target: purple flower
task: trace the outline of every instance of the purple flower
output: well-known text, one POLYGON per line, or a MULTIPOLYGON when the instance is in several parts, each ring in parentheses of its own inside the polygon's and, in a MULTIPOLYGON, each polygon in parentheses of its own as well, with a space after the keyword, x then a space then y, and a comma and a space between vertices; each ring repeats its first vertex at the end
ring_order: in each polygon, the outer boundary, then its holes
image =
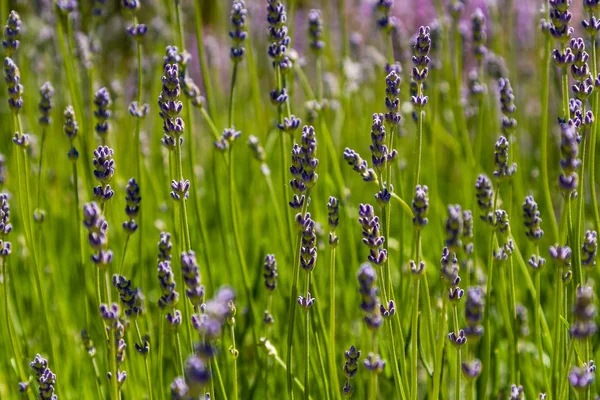
POLYGON ((475 379, 481 374, 482 368, 482 364, 480 360, 475 359, 471 362, 461 362, 461 368, 463 375, 466 379, 471 380, 475 379))
POLYGON ((273 67, 275 68, 279 67, 284 74, 292 68, 292 62, 286 53, 288 48, 290 45, 290 37, 288 36, 287 17, 285 7, 280 0, 267 0, 267 11, 268 33, 271 43, 268 49, 268 54, 273 60, 273 67))
POLYGON ((480 325, 483 318, 483 312, 485 301, 484 302, 485 296, 483 290, 479 287, 469 287, 467 290, 467 295, 465 305, 465 319, 467 323, 467 326, 464 330, 466 337, 481 337, 483 333, 483 326, 480 325))
POLYGON ((142 315, 145 310, 144 305, 144 298, 140 288, 132 289, 132 281, 123 276, 115 274, 112 281, 113 285, 119 293, 120 299, 125 306, 125 315, 132 319, 142 315))
POLYGON ((458 264, 456 253, 451 254, 449 249, 447 247, 443 247, 442 256, 440 261, 441 265, 441 275, 444 282, 447 287, 457 287, 461 280, 459 276, 459 272, 460 268, 458 264))
POLYGON ((460 329, 458 332, 458 334, 454 332, 448 333, 448 337, 452 345, 456 347, 460 347, 461 346, 467 342, 467 338, 465 334, 464 330, 460 329))
POLYGON ((574 389, 579 391, 583 391, 587 390, 593 382, 594 378, 595 366, 590 368, 586 365, 581 368, 577 367, 573 367, 570 372, 568 376, 569 383, 574 389))
POLYGON ((509 398, 511 400, 521 400, 525 399, 524 391, 522 386, 520 385, 518 386, 512 383, 509 398))
POLYGON ((568 200, 569 199, 576 197, 576 190, 578 183, 578 176, 577 171, 581 165, 581 161, 578 157, 579 149, 579 144, 581 139, 575 128, 572 124, 562 124, 561 129, 561 155, 560 166, 562 170, 562 173, 559 177, 559 187, 568 200))
POLYGON ((96 120, 95 130, 97 134, 101 137, 105 138, 110 128, 108 121, 112 113, 109 108, 112 104, 112 102, 109 91, 104 87, 96 91, 94 98, 94 103, 96 107, 94 111, 94 115, 96 120))
POLYGON ((541 228, 542 219, 539 212, 537 204, 532 196, 527 196, 522 206, 523 210, 524 225, 527 229, 525 233, 528 239, 532 241, 536 242, 542 237, 544 232, 541 228))
POLYGON ((384 121, 384 115, 375 113, 372 117, 373 119, 373 123, 371 127, 371 138, 372 144, 369 146, 372 154, 372 163, 374 168, 381 173, 384 170, 388 163, 393 163, 399 153, 395 150, 389 150, 386 144, 386 133, 384 121))
POLYGON ((415 195, 412 203, 412 207, 414 216, 412 220, 413 221, 413 225, 416 230, 419 230, 425 227, 428 221, 427 217, 429 204, 428 193, 428 187, 426 186, 417 185, 415 191, 415 195))
POLYGON ((387 249, 382 248, 385 240, 384 236, 380 236, 380 229, 379 218, 374 215, 374 210, 372 206, 368 204, 359 204, 359 218, 358 220, 362 227, 363 242, 369 249, 369 254, 368 259, 375 264, 382 265, 387 258, 387 249))
POLYGON ((364 320, 370 330, 377 330, 382 325, 383 321, 380 313, 378 293, 378 289, 375 285, 376 277, 375 269, 368 263, 363 263, 360 268, 357 276, 359 284, 359 292, 361 296, 361 302, 360 307, 365 314, 364 320))
POLYGON ((493 200, 494 194, 492 184, 489 178, 485 174, 480 174, 477 179, 475 185, 477 202, 479 207, 482 212, 482 219, 487 220, 488 213, 492 210, 493 204, 493 200))
POLYGON ((514 115, 516 108, 514 101, 515 98, 513 92, 510 82, 507 78, 500 78, 498 81, 498 85, 500 94, 501 110, 503 114, 502 123, 502 127, 504 135, 509 136, 514 132, 517 126, 517 122, 514 115))
POLYGON ((181 145, 184 141, 182 136, 184 129, 184 125, 183 121, 179 115, 183 108, 183 103, 179 100, 181 91, 179 66, 175 63, 169 63, 164 66, 164 74, 162 77, 162 90, 158 99, 158 103, 160 111, 159 114, 163 121, 163 130, 164 134, 162 140, 162 144, 170 150, 174 150, 177 145, 181 145))
POLYGON ((462 210, 460 205, 448 205, 448 216, 446 220, 446 236, 445 245, 450 249, 455 252, 463 245, 461 239, 463 228, 463 221, 462 210))
POLYGON ((383 31, 388 32, 392 31, 396 26, 397 22, 395 17, 391 15, 391 9, 393 5, 393 0, 378 0, 375 5, 375 10, 379 12, 380 15, 377 20, 377 24, 383 31))
POLYGON ((53 98, 54 92, 54 88, 50 82, 45 82, 40 89, 40 101, 38 107, 41 115, 38 122, 42 125, 49 125, 51 121, 50 113, 54 105, 53 98))
POLYGON ((344 152, 344 158, 348 164, 352 167, 354 171, 358 172, 362 177, 365 182, 377 182, 377 176, 374 170, 369 168, 368 167, 367 161, 361 158, 359 154, 351 149, 347 147, 344 152))
POLYGON ((200 277, 199 270, 194 251, 190 250, 189 252, 181 252, 181 265, 184 283, 187 287, 186 294, 194 306, 197 307, 204 302, 203 296, 204 289, 200 284, 200 277))
POLYGON ((573 311, 574 321, 570 329, 572 337, 579 340, 583 340, 595 334, 597 330, 595 319, 597 312, 594 302, 594 290, 589 286, 578 286, 576 292, 575 303, 573 307, 573 311))
POLYGON ((158 261, 170 261, 172 257, 171 258, 172 243, 170 239, 171 237, 170 233, 166 232, 160 232, 160 239, 158 243, 158 261))
POLYGON ((320 10, 316 9, 311 9, 308 14, 308 26, 309 44, 312 50, 318 54, 325 48, 325 43, 322 39, 323 33, 323 22, 320 10))
POLYGON ((15 63, 11 58, 7 57, 6 56, 4 64, 5 79, 8 89, 8 102, 9 106, 13 112, 18 113, 23 105, 23 101, 22 97, 23 87, 20 83, 21 78, 19 69, 15 63))
POLYGON ((381 359, 380 355, 370 352, 368 355, 367 359, 363 361, 364 366, 370 371, 378 374, 382 372, 386 364, 386 361, 381 359))
POLYGON ((5 240, 5 238, 12 230, 12 225, 10 222, 10 207, 8 201, 8 195, 5 193, 0 193, 0 259, 6 257, 11 254, 11 243, 5 240))
POLYGON ((123 222, 123 227, 127 234, 133 234, 137 230, 138 226, 133 219, 139 215, 139 205, 141 201, 140 190, 139 186, 134 178, 130 178, 127 184, 126 189, 126 193, 127 193, 125 198, 126 202, 125 213, 129 217, 129 221, 123 222))
POLYGON ((94 152, 93 162, 94 170, 94 177, 101 183, 103 187, 107 185, 112 179, 114 175, 115 171, 115 163, 113 157, 114 152, 113 149, 107 146, 99 146, 94 152))
POLYGON ((596 231, 591 231, 586 231, 582 246, 582 258, 581 262, 584 267, 589 270, 593 268, 597 264, 595 260, 597 251, 597 235, 596 231))
POLYGON ((302 234, 300 254, 300 264, 303 270, 309 273, 315 268, 317 256, 316 240, 315 227, 315 222, 307 216, 302 234))
POLYGON ((263 275, 265 280, 265 285, 267 289, 271 292, 276 288, 277 279, 278 275, 277 268, 277 263, 274 254, 267 254, 264 261, 264 271, 263 275))
POLYGON ((485 21, 485 17, 481 9, 477 8, 474 12, 471 18, 472 24, 472 33, 473 51, 478 61, 481 62, 485 56, 487 52, 486 44, 487 38, 485 21))
POLYGON ((9 15, 7 22, 4 29, 4 40, 2 41, 2 45, 5 50, 6 54, 10 57, 18 50, 20 43, 20 34, 21 20, 19 15, 16 11, 12 10, 9 15))
POLYGON ((497 182, 501 182, 512 177, 517 169, 517 164, 513 163, 509 166, 509 148, 510 144, 507 138, 503 136, 500 136, 495 145, 494 160, 496 167, 494 171, 494 177, 497 182))

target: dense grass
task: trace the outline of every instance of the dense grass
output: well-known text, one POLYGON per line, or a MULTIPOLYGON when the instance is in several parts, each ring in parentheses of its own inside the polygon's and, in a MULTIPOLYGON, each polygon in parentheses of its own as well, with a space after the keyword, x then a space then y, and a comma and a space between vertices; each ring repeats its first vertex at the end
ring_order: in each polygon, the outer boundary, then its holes
POLYGON ((0 398, 86 399, 243 398, 368 399, 506 398, 591 399, 598 395, 593 360, 598 360, 596 235, 600 222, 596 191, 598 90, 595 28, 584 29, 600 9, 593 0, 568 20, 570 1, 525 1, 516 9, 512 1, 467 6, 460 1, 418 1, 409 10, 391 1, 254 1, 232 3, 219 1, 122 1, 0 1, 0 21, 8 21, 4 39, 6 88, 0 91, 0 315, 0 398))

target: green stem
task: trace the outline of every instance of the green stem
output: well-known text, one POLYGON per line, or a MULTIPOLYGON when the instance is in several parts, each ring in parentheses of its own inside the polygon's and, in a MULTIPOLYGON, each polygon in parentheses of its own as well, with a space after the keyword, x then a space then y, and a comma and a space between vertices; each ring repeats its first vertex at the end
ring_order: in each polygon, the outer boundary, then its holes
POLYGON ((329 289, 329 296, 330 298, 329 309, 329 373, 334 387, 332 387, 332 398, 338 398, 334 393, 338 393, 339 387, 337 376, 337 372, 335 360, 336 350, 335 341, 336 323, 335 319, 336 315, 335 286, 335 273, 336 249, 332 246, 330 250, 330 266, 329 270, 330 274, 329 289))
MULTIPOLYGON (((310 314, 308 306, 305 311, 305 374, 304 385, 305 389, 304 394, 304 399, 307 400, 309 399, 310 389, 310 314)), ((310 284, 310 272, 307 272, 306 281, 306 289, 307 299, 308 299, 310 284)))
POLYGON ((233 364, 233 391, 234 399, 239 399, 238 392, 238 378, 237 357, 237 353, 235 337, 235 333, 234 324, 230 324, 230 330, 232 345, 231 351, 234 357, 233 364))
MULTIPOLYGON (((598 123, 597 118, 594 118, 589 143, 590 148, 589 151, 590 160, 589 175, 590 173, 589 182, 591 191, 592 207, 594 214, 595 228, 597 232, 600 231, 600 215, 598 207, 595 176, 596 136, 597 138, 598 123)), ((593 71, 592 76, 597 76, 597 60, 596 39, 595 35, 591 37, 592 57, 592 69, 593 71)), ((599 91, 595 89, 592 99, 593 110, 594 116, 598 116, 600 113, 600 102, 599 91)))
MULTIPOLYGON (((544 364, 542 338, 542 327, 540 319, 540 314, 543 312, 540 298, 541 294, 541 276, 540 271, 535 271, 536 299, 534 311, 534 317, 536 333, 536 343, 540 365, 539 366, 542 372, 543 380, 545 386, 542 391, 550 390, 546 368, 544 364)), ((536 254, 540 254, 536 244, 536 254)))
MULTIPOLYGON (((288 397, 293 399, 293 391, 292 380, 293 376, 292 367, 292 355, 295 318, 296 301, 298 294, 298 283, 300 264, 300 250, 301 246, 302 232, 298 231, 296 239, 295 253, 293 263, 293 278, 289 303, 288 309, 289 321, 287 344, 287 357, 286 361, 288 397)), ((308 204, 308 199, 305 199, 300 215, 305 216, 308 204)))
POLYGON ((231 147, 230 146, 229 155, 229 195, 230 211, 232 218, 233 231, 236 251, 241 269, 245 292, 248 299, 249 310, 249 314, 251 321, 252 333, 255 347, 259 342, 256 330, 256 315, 251 286, 250 276, 249 276, 241 241, 239 230, 238 221, 239 216, 237 212, 237 203, 235 194, 234 163, 234 159, 231 147))
MULTIPOLYGON (((150 400, 154 399, 153 398, 152 387, 152 383, 150 374, 149 361, 146 353, 145 355, 143 355, 144 359, 144 363, 147 383, 148 389, 148 395, 150 400)), ((142 337, 137 319, 135 319, 134 322, 138 338, 139 342, 140 340, 140 345, 143 346, 144 345, 144 341, 142 337)))
POLYGON ((158 372, 159 376, 159 381, 160 389, 159 391, 161 400, 164 399, 164 387, 165 389, 164 380, 164 360, 163 356, 164 352, 164 343, 165 335, 164 331, 165 319, 164 312, 161 311, 159 314, 159 322, 158 333, 159 337, 158 360, 157 358, 159 368, 158 372))
POLYGON ((436 399, 439 398, 441 379, 442 366, 443 356, 445 341, 444 332, 446 332, 446 309, 447 303, 446 298, 444 295, 442 298, 442 308, 441 312, 439 316, 438 329, 438 333, 439 337, 437 339, 436 354, 434 370, 433 393, 432 398, 436 399))
POLYGON ((10 343, 10 347, 11 347, 17 368, 20 381, 23 382, 27 381, 27 376, 24 371, 22 365, 22 357, 19 343, 15 338, 13 329, 12 328, 12 322, 10 317, 9 304, 9 291, 8 284, 9 280, 8 267, 8 262, 2 257, 0 257, 0 270, 3 275, 4 299, 4 315, 10 343))
POLYGON ((562 323, 560 318, 562 303, 562 295, 563 289, 561 284, 562 280, 560 268, 556 267, 556 272, 555 301, 553 337, 554 338, 553 351, 551 363, 552 381, 553 393, 555 394, 554 398, 558 399, 559 392, 558 387, 558 371, 559 365, 558 361, 560 345, 559 339, 561 332, 560 327, 562 323))
MULTIPOLYGON (((418 397, 418 349, 417 338, 418 340, 417 327, 418 318, 419 310, 419 303, 420 281, 419 277, 416 277, 415 284, 414 300, 412 320, 411 335, 411 348, 412 354, 411 358, 412 366, 411 394, 413 399, 417 399, 418 397)), ((419 257, 417 257, 417 263, 420 263, 419 257)))
POLYGON ((238 63, 234 62, 232 71, 230 91, 229 101, 228 124, 230 128, 234 126, 233 124, 234 110, 234 96, 235 86, 237 74, 237 69, 238 63))
POLYGON ((184 364, 181 347, 181 343, 180 336, 178 331, 177 330, 175 334, 176 340, 176 352, 177 358, 179 365, 179 374, 183 375, 184 371, 184 364))
POLYGON ((204 88, 208 102, 207 106, 210 112, 212 112, 216 106, 210 79, 210 74, 205 55, 204 46, 203 35, 202 6, 203 0, 195 0, 194 3, 195 30, 198 55, 203 83, 204 88))
MULTIPOLYGON (((456 347, 456 371, 455 394, 455 400, 460 400, 461 384, 461 347, 456 347)), ((453 312, 454 328, 457 335, 458 335, 459 329, 458 316, 457 305, 455 302, 453 305, 453 312)))
POLYGON ((411 207, 399 196, 394 192, 392 192, 392 198, 393 198, 397 201, 398 201, 409 217, 412 218, 414 215, 411 207))
POLYGON ((564 367, 564 371, 562 376, 564 377, 559 384, 559 395, 561 396, 556 398, 562 399, 566 398, 565 395, 565 391, 568 395, 568 389, 569 385, 568 376, 573 356, 575 349, 575 340, 571 339, 568 352, 567 360, 564 367))
MULTIPOLYGON (((417 161, 415 179, 415 188, 420 182, 421 164, 422 154, 423 132, 423 124, 424 114, 421 108, 418 111, 418 120, 417 143, 417 161)), ((417 95, 419 98, 422 94, 422 85, 419 83, 417 86, 417 95)))
POLYGON ((215 376, 216 380, 220 391, 221 391, 220 395, 223 400, 227 400, 227 397, 222 377, 218 363, 217 358, 213 358, 212 363, 213 368, 214 366, 215 376))
POLYGON ((551 45, 551 39, 548 34, 545 40, 545 43, 542 69, 541 96, 542 111, 540 135, 540 151, 541 171, 544 197, 551 227, 552 236, 550 241, 557 241, 559 238, 559 233, 558 226, 552 203, 552 198, 548 175, 548 139, 550 135, 548 126, 549 114, 550 59, 551 45))

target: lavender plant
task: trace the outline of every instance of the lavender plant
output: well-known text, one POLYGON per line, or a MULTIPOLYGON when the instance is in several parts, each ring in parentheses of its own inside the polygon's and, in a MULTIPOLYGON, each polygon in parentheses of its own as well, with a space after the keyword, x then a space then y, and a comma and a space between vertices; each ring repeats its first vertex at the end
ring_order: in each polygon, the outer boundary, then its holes
POLYGON ((600 2, 560 0, 508 2, 419 1, 406 8, 406 1, 378 0, 369 4, 349 1, 235 0, 227 1, 0 1, 5 87, 0 96, 0 275, 0 398, 223 399, 258 398, 359 399, 594 398, 600 387, 595 375, 600 349, 597 338, 597 233, 600 228, 596 172, 600 83, 597 48, 600 2), (144 103, 154 97, 156 109, 144 103))

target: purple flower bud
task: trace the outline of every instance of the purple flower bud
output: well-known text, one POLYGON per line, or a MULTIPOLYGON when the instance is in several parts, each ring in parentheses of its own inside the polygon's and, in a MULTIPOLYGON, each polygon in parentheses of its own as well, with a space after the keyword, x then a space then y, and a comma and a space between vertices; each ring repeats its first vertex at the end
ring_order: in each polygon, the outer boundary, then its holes
POLYGON ((18 113, 23 105, 23 101, 22 97, 23 87, 20 83, 21 78, 19 69, 15 63, 11 58, 7 57, 6 56, 4 64, 5 79, 8 89, 8 102, 9 106, 13 112, 18 113))
POLYGON ((588 286, 578 286, 576 292, 575 303, 573 307, 573 315, 575 320, 571 326, 570 331, 572 337, 579 340, 583 340, 595 334, 597 330, 595 319, 597 312, 594 302, 594 293, 592 288, 588 286))
POLYGON ((265 280, 265 285, 267 289, 271 292, 276 288, 277 279, 278 275, 277 268, 277 263, 274 254, 267 254, 264 261, 264 271, 263 275, 265 280))
POLYGON ((94 99, 94 103, 96 107, 94 111, 94 115, 96 120, 95 130, 97 134, 101 137, 105 137, 108 133, 110 127, 108 121, 112 113, 109 108, 112 104, 112 102, 109 91, 104 87, 96 92, 94 99))
POLYGON ((473 14, 471 18, 472 24, 472 32, 473 50, 476 58, 481 62, 485 56, 487 52, 487 48, 485 47, 487 39, 485 20, 485 16, 480 8, 477 8, 473 14))
POLYGON ((476 196, 479 207, 483 214, 482 218, 487 221, 487 215, 491 210, 493 206, 493 200, 494 194, 491 181, 486 175, 480 174, 477 179, 475 185, 476 192, 476 196))
POLYGON ((570 269, 571 265, 571 257, 572 253, 570 247, 566 245, 561 247, 557 244, 549 247, 549 252, 551 257, 557 262, 558 266, 564 269, 570 269))
POLYGON ((463 225, 462 210, 460 205, 449 205, 448 208, 448 216, 446 220, 446 236, 445 245, 450 249, 455 252, 462 246, 461 235, 462 237, 463 225))
POLYGON ((477 378, 481 374, 482 368, 482 364, 480 360, 475 359, 471 362, 461 362, 461 369, 464 377, 468 380, 472 380, 477 378))
POLYGON ((584 365, 585 366, 581 368, 577 367, 573 367, 570 372, 568 376, 569 383, 573 388, 578 391, 586 391, 591 385, 594 379, 594 371, 584 365))
POLYGON ((308 292, 306 297, 300 296, 298 296, 298 303, 300 307, 306 310, 308 310, 315 303, 316 299, 312 297, 312 295, 308 292))
POLYGON ((597 241, 597 235, 596 231, 591 231, 586 231, 582 246, 582 258, 581 262, 584 267, 589 270, 593 269, 596 265, 597 241))
POLYGON ((459 347, 467 342, 467 338, 465 334, 464 330, 460 329, 457 335, 454 331, 448 334, 449 341, 450 339, 451 344, 458 348, 459 347))
POLYGON ((308 25, 309 45, 313 51, 315 51, 318 55, 324 48, 326 43, 322 40, 323 32, 323 22, 320 10, 316 9, 311 9, 308 14, 308 25))
POLYGON ((45 82, 40 89, 40 96, 39 109, 41 116, 39 119, 39 123, 42 125, 49 125, 51 121, 50 113, 54 105, 53 98, 54 92, 54 88, 50 82, 45 82))
POLYGON ((510 400, 521 400, 525 399, 524 391, 522 386, 520 385, 518 386, 512 383, 511 387, 509 397, 510 400))
POLYGON ((94 156, 92 161, 94 168, 94 177, 104 186, 109 183, 112 179, 114 175, 115 171, 115 163, 113 157, 114 151, 110 147, 106 146, 100 146, 93 152, 94 156))
POLYGON ((412 203, 412 207, 414 216, 412 220, 413 221, 413 225, 416 230, 419 230, 425 227, 428 221, 427 217, 429 204, 428 193, 428 187, 426 186, 417 185, 415 191, 415 195, 412 203))
POLYGON ((372 372, 378 374, 382 372, 386 364, 385 360, 382 360, 379 354, 375 354, 370 352, 368 355, 367 359, 363 362, 365 367, 372 372))

